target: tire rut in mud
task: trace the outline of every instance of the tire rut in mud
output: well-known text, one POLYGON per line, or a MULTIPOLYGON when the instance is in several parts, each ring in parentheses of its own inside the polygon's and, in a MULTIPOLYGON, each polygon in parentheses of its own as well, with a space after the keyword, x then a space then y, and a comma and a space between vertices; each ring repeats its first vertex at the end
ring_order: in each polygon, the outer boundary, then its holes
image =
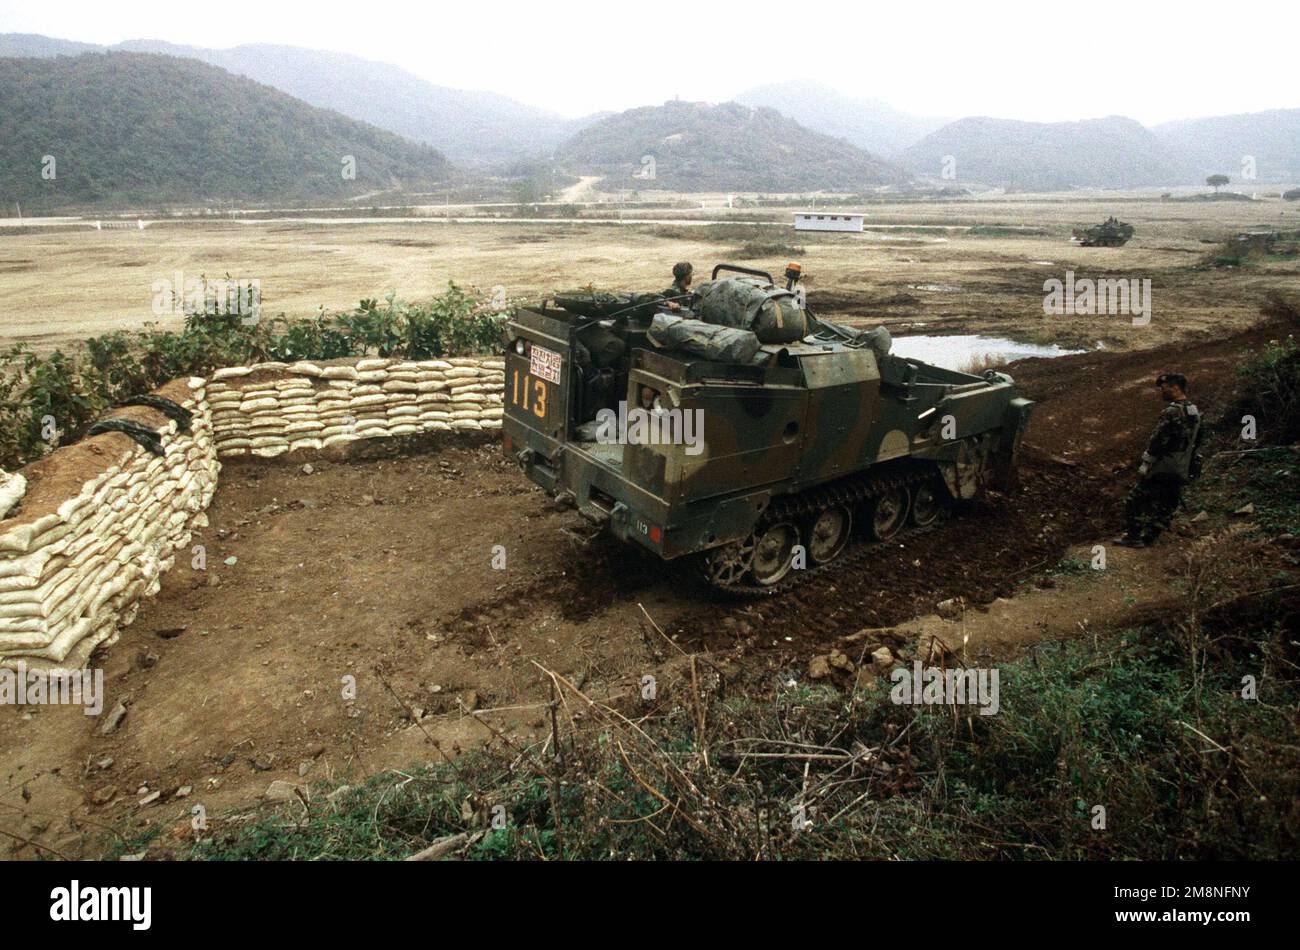
POLYGON ((562 558, 562 567, 545 571, 518 585, 510 585, 493 597, 463 606, 442 624, 449 633, 478 647, 489 644, 488 627, 498 632, 523 623, 542 612, 553 611, 566 623, 578 624, 592 619, 664 580, 663 566, 649 557, 604 535, 599 535, 584 546, 560 536, 556 544, 573 545, 562 558))
POLYGON ((722 650, 735 646, 735 628, 759 632, 754 645, 798 649, 831 644, 839 637, 867 627, 892 625, 932 611, 938 601, 959 596, 976 606, 1013 593, 1019 581, 1055 563, 1070 545, 1102 535, 1114 513, 1109 504, 1097 505, 1106 483, 1052 463, 1031 463, 1022 472, 1022 487, 1011 495, 993 495, 961 507, 956 515, 934 530, 900 542, 874 544, 870 555, 837 572, 833 568, 785 593, 767 599, 739 601, 718 594, 681 619, 677 626, 685 642, 695 649, 722 650))

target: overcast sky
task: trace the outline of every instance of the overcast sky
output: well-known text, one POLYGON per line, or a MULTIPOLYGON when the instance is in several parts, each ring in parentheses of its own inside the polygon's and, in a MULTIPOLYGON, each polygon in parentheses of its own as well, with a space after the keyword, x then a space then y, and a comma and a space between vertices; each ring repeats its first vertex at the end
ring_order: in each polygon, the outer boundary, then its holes
POLYGON ((438 85, 491 90, 569 116, 657 103, 673 98, 721 102, 754 85, 810 78, 855 96, 874 97, 916 114, 954 117, 974 115, 1049 121, 1123 114, 1148 124, 1176 118, 1300 106, 1297 40, 1300 33, 1300 0, 1240 3, 1028 2, 912 0, 885 8, 862 0, 744 0, 631 0, 575 3, 484 0, 463 3, 319 0, 309 4, 259 0, 106 2, 102 0, 0 0, 0 32, 28 32, 103 44, 141 37, 216 48, 260 41, 335 50, 395 63, 438 85))

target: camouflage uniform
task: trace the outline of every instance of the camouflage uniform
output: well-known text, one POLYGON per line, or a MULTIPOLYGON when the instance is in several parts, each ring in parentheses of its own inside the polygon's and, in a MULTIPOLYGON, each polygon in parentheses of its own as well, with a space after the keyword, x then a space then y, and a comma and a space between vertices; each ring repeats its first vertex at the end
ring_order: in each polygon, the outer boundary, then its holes
POLYGON ((662 296, 677 303, 684 308, 690 308, 694 297, 694 292, 684 285, 679 281, 675 281, 671 286, 662 292, 662 296))
POLYGON ((694 302, 695 296, 694 292, 689 289, 688 284, 690 278, 693 273, 693 267, 689 262, 683 261, 673 265, 673 282, 671 286, 661 293, 663 297, 684 309, 689 309, 694 302))
POLYGON ((1184 398, 1170 402, 1162 412, 1150 442, 1142 457, 1144 474, 1127 496, 1125 508, 1127 526, 1126 539, 1151 544, 1169 525, 1180 504, 1182 487, 1189 480, 1193 458, 1199 449, 1202 437, 1200 416, 1197 407, 1184 398))

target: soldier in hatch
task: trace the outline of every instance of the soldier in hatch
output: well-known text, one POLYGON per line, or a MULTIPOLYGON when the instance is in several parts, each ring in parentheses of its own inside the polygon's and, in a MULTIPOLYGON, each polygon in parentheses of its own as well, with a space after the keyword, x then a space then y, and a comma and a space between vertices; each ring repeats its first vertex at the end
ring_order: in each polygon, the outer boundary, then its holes
POLYGON ((1152 544, 1169 525, 1180 503, 1183 485, 1199 475, 1201 461, 1199 450, 1202 439, 1201 418, 1197 407, 1187 399, 1187 377, 1177 373, 1163 373, 1156 379, 1156 386, 1167 405, 1161 413, 1155 430, 1139 466, 1140 480, 1126 498, 1126 533, 1114 542, 1124 546, 1141 547, 1152 544))
POLYGON ((679 262, 673 266, 673 284, 662 293, 663 297, 667 298, 666 306, 671 310, 690 309, 695 294, 690 289, 693 273, 693 265, 688 262, 679 262))

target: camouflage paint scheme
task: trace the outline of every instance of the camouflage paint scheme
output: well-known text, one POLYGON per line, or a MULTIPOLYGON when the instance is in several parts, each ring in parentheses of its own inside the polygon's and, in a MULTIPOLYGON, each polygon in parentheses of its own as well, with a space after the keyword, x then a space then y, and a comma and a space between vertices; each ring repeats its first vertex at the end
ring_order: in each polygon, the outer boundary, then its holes
POLYGON ((1073 238, 1079 241, 1081 246, 1090 247, 1094 246, 1115 247, 1124 245, 1134 235, 1134 228, 1128 223, 1119 221, 1113 216, 1101 224, 1084 229, 1078 228, 1073 229, 1072 234, 1073 238))
POLYGON ((927 462, 936 466, 953 498, 970 498, 986 483, 1009 483, 1032 402, 1016 397, 1012 378, 995 372, 973 376, 838 343, 811 341, 762 347, 771 357, 767 367, 713 363, 652 348, 635 326, 628 328, 629 370, 625 398, 632 407, 644 385, 666 396, 674 408, 702 410, 704 450, 692 457, 682 445, 604 445, 573 440, 567 414, 575 384, 572 315, 562 309, 521 309, 506 327, 504 445, 529 478, 558 499, 572 503, 587 518, 669 560, 747 537, 772 499, 881 466, 927 462), (530 357, 515 352, 519 340, 563 355, 559 384, 549 383, 530 374, 530 357))

